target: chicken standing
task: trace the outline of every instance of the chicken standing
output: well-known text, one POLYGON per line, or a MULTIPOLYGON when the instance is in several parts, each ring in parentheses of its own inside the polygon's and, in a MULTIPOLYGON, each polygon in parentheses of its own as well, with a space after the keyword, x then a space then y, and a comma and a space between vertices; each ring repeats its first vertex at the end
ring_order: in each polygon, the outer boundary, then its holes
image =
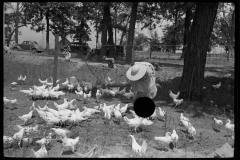
POLYGON ((134 153, 142 157, 146 152, 147 148, 147 144, 145 139, 143 142, 141 147, 140 145, 136 142, 136 140, 133 135, 128 135, 131 137, 132 141, 132 149, 134 153))
POLYGON ((40 149, 37 151, 36 152, 32 149, 31 149, 33 153, 36 158, 40 158, 47 157, 47 151, 45 145, 42 145, 40 149))
POLYGON ((62 135, 64 136, 60 136, 60 140, 61 139, 63 143, 62 144, 64 148, 70 148, 72 152, 74 152, 75 146, 78 142, 79 141, 79 137, 75 138, 76 139, 67 138, 66 135, 62 135))
POLYGON ((180 93, 180 91, 177 92, 177 94, 172 93, 171 89, 170 91, 169 89, 169 96, 173 99, 177 99, 179 97, 180 93))

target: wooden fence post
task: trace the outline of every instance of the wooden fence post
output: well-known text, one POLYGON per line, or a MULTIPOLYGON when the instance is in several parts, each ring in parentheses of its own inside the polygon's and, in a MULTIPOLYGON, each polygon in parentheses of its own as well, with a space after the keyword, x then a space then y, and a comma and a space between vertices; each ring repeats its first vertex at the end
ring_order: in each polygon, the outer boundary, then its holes
POLYGON ((55 50, 54 63, 53 78, 53 87, 57 86, 56 85, 57 75, 57 70, 58 60, 59 46, 59 35, 57 34, 55 34, 55 50))

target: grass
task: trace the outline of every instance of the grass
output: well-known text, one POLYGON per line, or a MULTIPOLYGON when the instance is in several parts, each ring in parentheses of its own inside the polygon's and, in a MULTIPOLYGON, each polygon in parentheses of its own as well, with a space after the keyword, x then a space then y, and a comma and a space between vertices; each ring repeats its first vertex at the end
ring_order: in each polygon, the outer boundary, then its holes
MULTIPOLYGON (((16 132, 12 128, 16 123, 17 118, 16 116, 28 113, 32 102, 27 100, 20 92, 9 91, 9 83, 15 81, 20 74, 27 75, 26 84, 18 87, 28 89, 32 85, 40 85, 37 78, 45 79, 52 76, 53 68, 53 60, 47 60, 39 65, 36 65, 39 63, 25 63, 15 60, 13 56, 9 55, 4 55, 4 96, 11 99, 16 97, 19 103, 16 110, 10 110, 4 109, 4 135, 12 135, 16 132)), ((205 79, 204 85, 210 88, 206 92, 206 102, 201 103, 200 106, 204 108, 205 105, 207 108, 200 111, 202 116, 201 117, 197 111, 198 105, 194 105, 193 109, 190 109, 186 116, 190 118, 194 127, 197 129, 197 135, 199 135, 201 131, 206 131, 202 136, 202 138, 196 137, 198 141, 202 140, 204 143, 199 144, 197 148, 188 147, 189 143, 184 133, 177 130, 179 136, 179 140, 178 144, 179 148, 184 148, 183 144, 186 142, 186 154, 192 150, 194 152, 198 152, 208 150, 213 151, 215 147, 224 144, 226 138, 223 138, 212 130, 211 126, 207 126, 204 124, 213 121, 204 114, 209 107, 209 100, 213 100, 220 108, 221 105, 230 104, 232 105, 234 96, 231 92, 224 87, 233 80, 229 80, 213 77, 205 79), (210 89, 211 84, 220 81, 218 80, 223 80, 223 88, 215 91, 210 89), (213 133, 213 139, 208 139, 207 137, 213 133)), ((114 148, 114 145, 120 142, 127 145, 127 151, 125 147, 125 153, 130 154, 131 152, 131 144, 126 137, 129 133, 129 128, 125 123, 121 123, 121 130, 119 126, 111 122, 109 126, 103 126, 103 121, 98 118, 97 121, 90 121, 91 125, 72 126, 71 131, 73 131, 73 137, 81 136, 78 149, 84 154, 86 149, 83 142, 85 142, 89 149, 92 143, 96 143, 101 144, 102 149, 101 150, 104 154, 108 154, 108 148, 114 148), (98 141, 91 141, 92 137, 96 138, 98 141), (99 129, 100 131, 93 130, 93 128, 99 129), (98 134, 102 131, 104 135, 98 134)), ((161 80, 160 82, 162 87, 159 91, 155 100, 157 104, 158 100, 165 101, 165 104, 161 104, 161 108, 169 113, 168 117, 164 123, 159 121, 154 121, 153 125, 145 127, 144 125, 141 133, 136 135, 139 140, 139 136, 147 140, 149 145, 147 155, 162 156, 156 153, 156 155, 152 146, 155 143, 152 137, 162 135, 163 130, 172 132, 172 128, 178 126, 177 122, 175 117, 179 117, 179 112, 183 112, 188 108, 190 103, 185 103, 175 109, 172 108, 171 104, 172 102, 167 94, 169 89, 173 89, 174 94, 177 89, 180 79, 179 77, 170 79, 168 72, 176 72, 173 70, 164 72, 164 69, 161 73, 161 80)), ((102 67, 90 65, 90 67, 97 76, 97 78, 93 76, 86 65, 84 65, 79 68, 73 66, 77 63, 68 63, 63 61, 59 61, 59 65, 57 77, 61 79, 60 83, 65 81, 66 77, 74 76, 81 80, 94 83, 101 84, 105 77, 109 76, 114 80, 124 81, 125 80, 118 75, 126 73, 126 68, 117 71, 102 67)), ((36 146, 31 145, 27 147, 24 147, 25 151, 22 149, 5 149, 4 153, 17 157, 22 157, 24 152, 26 157, 33 156, 32 153, 28 152, 28 149, 36 146)), ((57 157, 60 144, 59 143, 51 142, 50 158, 52 156, 57 157)), ((77 102, 79 110, 82 110, 82 106, 92 107, 95 100, 96 99, 90 98, 91 103, 86 104, 82 104, 82 102, 77 102)), ((41 125, 39 133, 31 136, 42 138, 45 130, 47 135, 48 129, 41 125)), ((67 98, 71 99, 76 98, 76 95, 71 93, 67 93, 67 98)), ((46 104, 46 100, 42 101, 35 101, 42 107, 46 104)), ((210 111, 209 116, 216 116, 222 117, 221 112, 218 112, 214 115, 210 111)), ((107 104, 118 103, 113 99, 108 102, 101 100, 107 104)), ((49 101, 49 106, 53 108, 53 102, 49 101)), ((193 144, 199 142, 194 140, 193 144)), ((186 155, 187 158, 190 155, 186 155)), ((222 134, 223 131, 219 132, 222 134)))

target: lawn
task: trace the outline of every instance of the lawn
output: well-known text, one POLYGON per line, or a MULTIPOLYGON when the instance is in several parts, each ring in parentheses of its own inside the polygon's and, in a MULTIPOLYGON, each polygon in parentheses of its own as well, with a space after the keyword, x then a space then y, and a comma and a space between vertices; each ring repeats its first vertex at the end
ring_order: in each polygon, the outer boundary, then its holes
MULTIPOLYGON (((145 139, 148 145, 145 157, 161 158, 184 157, 182 158, 206 157, 227 142, 231 145, 234 145, 234 140, 228 135, 223 125, 219 132, 213 129, 213 118, 221 119, 225 123, 228 118, 234 123, 233 113, 234 100, 234 78, 226 78, 222 77, 229 72, 234 77, 233 61, 218 64, 219 60, 213 58, 207 64, 204 83, 205 89, 205 96, 203 102, 188 102, 186 99, 180 106, 175 108, 171 99, 167 92, 171 90, 176 93, 180 82, 183 68, 182 61, 177 59, 171 60, 171 55, 169 59, 160 58, 149 59, 149 61, 155 61, 159 62, 161 68, 157 73, 157 82, 161 85, 154 100, 156 107, 160 107, 168 113, 166 121, 155 119, 153 124, 149 126, 141 125, 137 133, 132 132, 126 122, 122 120, 120 124, 115 123, 114 118, 109 125, 104 125, 103 114, 95 114, 90 121, 83 122, 77 126, 69 125, 65 127, 72 132, 67 136, 71 138, 81 137, 76 147, 77 153, 75 154, 66 152, 61 156, 62 144, 58 141, 52 141, 47 148, 49 157, 81 157, 90 150, 93 146, 98 145, 99 150, 94 157, 117 157, 128 158, 133 157, 131 146, 131 139, 127 136, 133 134, 140 146, 145 139), (175 128, 179 137, 177 148, 174 150, 163 151, 164 145, 154 140, 154 136, 163 136, 167 132, 171 132, 175 128), (180 113, 189 118, 192 124, 198 131, 194 140, 188 138, 185 130, 179 126, 179 119, 180 113), (219 90, 215 90, 212 85, 221 82, 223 83, 219 90), (210 101, 214 101, 217 106, 210 107, 210 101), (224 112, 224 108, 233 111, 231 112, 224 112), (190 105, 195 106, 188 110, 190 105)), ((4 106, 4 135, 13 136, 17 131, 15 124, 21 125, 24 123, 17 117, 29 112, 33 101, 27 99, 25 95, 19 92, 20 89, 27 89, 33 85, 40 86, 39 78, 43 80, 53 75, 53 57, 38 56, 29 54, 14 53, 10 55, 4 55, 4 96, 10 99, 17 99, 18 102, 15 108, 8 104, 4 106), (10 83, 17 80, 18 75, 27 75, 26 84, 17 86, 17 91, 10 91, 10 83)), ((67 62, 62 59, 58 61, 58 68, 57 79, 60 79, 60 83, 63 83, 67 77, 74 76, 81 80, 89 82, 95 83, 98 76, 104 78, 108 76, 117 81, 124 81, 126 72, 129 66, 117 64, 114 69, 108 68, 106 64, 88 62, 88 67, 84 61, 74 59, 69 62, 67 62)), ((36 143, 32 143, 21 148, 13 147, 4 149, 4 156, 9 157, 33 157, 32 149, 37 150, 41 147, 36 143)), ((31 120, 29 125, 33 125, 38 122, 40 126, 39 132, 31 136, 35 139, 40 139, 47 135, 50 131, 49 127, 42 122, 34 110, 34 116, 31 120)), ((99 105, 93 95, 88 104, 85 104, 81 101, 75 101, 78 107, 82 112, 83 106, 92 107, 99 105)), ((119 97, 118 98, 102 99, 100 103, 113 104, 121 103, 121 108, 124 104, 119 97)), ((77 98, 76 94, 66 92, 66 97, 70 100, 77 98)), ((46 104, 47 100, 37 100, 36 106, 40 105, 42 107, 46 104)), ((53 101, 49 101, 49 107, 55 109, 53 101)), ((54 102, 59 104, 63 103, 63 98, 54 102)), ((129 112, 125 115, 129 118, 133 118, 132 114, 129 112)), ((153 53, 153 57, 157 57, 153 53)))

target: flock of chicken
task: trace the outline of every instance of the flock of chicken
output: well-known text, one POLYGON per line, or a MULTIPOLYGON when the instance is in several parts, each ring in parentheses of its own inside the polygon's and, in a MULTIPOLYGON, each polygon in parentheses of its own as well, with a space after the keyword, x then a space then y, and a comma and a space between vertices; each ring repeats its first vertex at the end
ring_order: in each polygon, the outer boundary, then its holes
MULTIPOLYGON (((66 137, 70 131, 63 128, 54 128, 54 126, 65 126, 66 124, 77 125, 82 122, 90 120, 96 114, 103 114, 105 119, 104 124, 109 124, 114 116, 120 126, 122 119, 129 127, 134 128, 135 133, 137 132, 137 128, 141 125, 150 125, 154 124, 151 120, 157 117, 157 110, 161 119, 165 121, 166 112, 161 109, 161 107, 156 108, 153 114, 148 118, 139 117, 133 110, 129 109, 129 104, 120 107, 121 103, 117 104, 107 105, 104 103, 97 106, 93 106, 93 108, 83 107, 84 111, 80 111, 76 104, 72 104, 77 100, 73 99, 69 102, 67 98, 64 98, 64 102, 61 104, 53 103, 56 109, 50 108, 48 102, 42 107, 40 106, 36 107, 34 101, 30 108, 30 112, 17 118, 21 119, 24 123, 24 127, 17 124, 19 131, 12 136, 3 136, 4 143, 10 144, 17 141, 20 147, 22 142, 28 143, 33 141, 33 139, 28 137, 23 137, 31 133, 38 132, 38 125, 30 127, 29 126, 25 126, 26 122, 33 118, 33 112, 36 111, 41 119, 48 125, 50 125, 52 132, 50 132, 48 136, 34 142, 41 144, 41 148, 37 151, 32 150, 35 157, 46 157, 47 155, 46 145, 50 143, 52 139, 52 134, 54 133, 61 139, 64 149, 68 148, 73 152, 75 152, 75 147, 79 140, 79 136, 74 139, 66 137), (129 110, 135 118, 130 119, 125 114, 129 110)), ((66 94, 58 89, 60 89, 59 83, 56 87, 53 87, 53 83, 49 83, 47 78, 44 82, 40 78, 39 81, 43 86, 33 86, 33 89, 19 91, 30 97, 41 99, 61 98, 59 97, 66 94)), ((79 83, 77 86, 70 84, 67 78, 66 80, 62 85, 70 91, 72 91, 76 88, 75 92, 79 99, 80 100, 88 101, 91 96, 91 91, 87 92, 87 88, 86 86, 82 88, 79 83)), ((115 97, 120 92, 120 94, 129 99, 133 96, 133 92, 125 93, 125 88, 121 92, 118 87, 117 89, 97 89, 96 96, 96 101, 100 102, 99 100, 103 94, 109 94, 115 97)), ((160 142, 163 144, 168 144, 172 143, 176 144, 178 140, 178 135, 175 128, 172 133, 168 132, 162 137, 154 137, 155 140, 160 142)), ((142 146, 139 145, 133 135, 128 135, 132 140, 132 149, 135 154, 142 157, 145 153, 147 149, 147 144, 146 140, 143 141, 142 146)), ((189 118, 185 117, 181 113, 179 118, 180 124, 186 128, 188 133, 194 138, 196 134, 196 130, 190 122, 189 118)), ((175 107, 179 105, 183 102, 183 99, 176 99, 179 97, 180 93, 175 94, 169 91, 169 95, 173 100, 175 107)), ((228 131, 234 131, 234 124, 230 124, 229 118, 225 126, 228 131)), ((4 96, 4 104, 9 103, 16 104, 18 100, 9 100, 4 96)), ((223 122, 214 118, 214 123, 217 125, 223 125, 223 122)), ((20 76, 17 80, 23 82, 27 79, 20 76)), ((16 87, 17 83, 15 82, 11 83, 12 88, 16 87)), ((110 77, 105 81, 110 84, 112 81, 110 77)))

